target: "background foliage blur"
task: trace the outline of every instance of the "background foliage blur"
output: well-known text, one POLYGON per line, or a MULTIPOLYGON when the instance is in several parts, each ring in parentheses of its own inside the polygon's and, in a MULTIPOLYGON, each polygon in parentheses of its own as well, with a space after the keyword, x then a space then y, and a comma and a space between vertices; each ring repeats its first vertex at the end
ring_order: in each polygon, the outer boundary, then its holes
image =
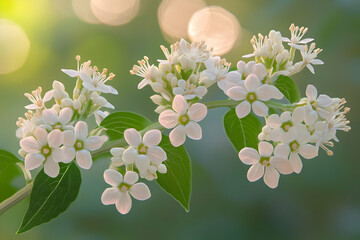
MULTIPOLYGON (((247 166, 243 165, 225 135, 222 125, 222 119, 226 109, 211 110, 203 123, 204 135, 202 141, 188 141, 186 145, 192 159, 193 181, 193 190, 190 213, 186 213, 175 201, 154 184, 150 185, 153 198, 144 202, 135 201, 133 209, 127 216, 119 215, 114 206, 108 207, 102 206, 100 196, 106 186, 101 175, 108 165, 107 158, 96 162, 90 171, 82 171, 83 183, 78 199, 69 209, 57 219, 18 236, 14 234, 27 207, 28 199, 0 216, 0 239, 88 239, 225 239, 229 238, 266 239, 360 239, 360 160, 358 150, 360 115, 358 105, 360 101, 360 83, 359 79, 360 61, 360 2, 356 0, 324 0, 320 1, 304 0, 234 0, 224 1, 206 0, 208 6, 217 5, 232 12, 240 24, 239 35, 231 51, 223 56, 235 66, 240 57, 252 51, 249 41, 252 35, 259 32, 266 34, 272 29, 281 31, 283 35, 289 36, 288 26, 292 23, 310 28, 307 37, 314 37, 318 47, 325 49, 318 57, 326 63, 317 67, 315 76, 306 70, 294 77, 303 93, 307 84, 312 83, 322 92, 334 97, 346 97, 348 104, 352 109, 349 115, 352 129, 348 134, 339 133, 340 142, 335 145, 333 158, 321 152, 318 158, 304 161, 304 169, 300 175, 281 176, 279 188, 271 190, 261 181, 249 183, 246 178, 247 166)), ((155 120, 157 116, 152 110, 156 107, 149 99, 151 92, 150 87, 138 92, 137 85, 140 79, 129 74, 132 65, 145 54, 153 62, 163 57, 159 44, 169 45, 166 40, 175 38, 162 32, 158 20, 158 10, 161 0, 135 1, 138 9, 128 10, 132 15, 115 20, 124 25, 90 24, 80 20, 74 12, 75 0, 1 0, 0 5, 0 19, 7 19, 19 25, 27 35, 30 46, 28 56, 9 54, 8 47, 0 46, 0 64, 19 62, 24 57, 24 65, 14 72, 0 75, 0 82, 1 148, 17 153, 18 141, 15 136, 16 118, 23 115, 28 100, 22 95, 41 85, 46 91, 50 88, 53 80, 62 80, 69 90, 75 82, 61 72, 60 68, 76 68, 75 55, 80 54, 83 60, 91 59, 99 68, 106 67, 117 75, 111 84, 118 89, 120 95, 108 97, 118 110, 138 112, 155 120)), ((192 16, 186 9, 178 9, 183 15, 170 14, 170 19, 192 16)), ((220 98, 215 88, 209 92, 206 100, 220 98)), ((105 9, 100 8, 100 13, 108 24, 112 21, 105 9)), ((18 44, 27 42, 26 37, 22 42, 10 41, 15 49, 23 51, 18 44)), ((0 29, 0 39, 10 32, 0 29)), ((94 16, 90 16, 90 21, 98 22, 94 16)), ((179 30, 183 31, 184 26, 179 26, 179 30)))

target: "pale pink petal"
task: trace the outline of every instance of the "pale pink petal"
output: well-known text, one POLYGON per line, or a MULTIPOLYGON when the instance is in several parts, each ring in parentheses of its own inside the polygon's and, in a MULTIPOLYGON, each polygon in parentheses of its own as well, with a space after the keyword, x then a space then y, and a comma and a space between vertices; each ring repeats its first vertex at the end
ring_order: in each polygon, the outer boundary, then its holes
POLYGON ((138 153, 137 149, 133 148, 134 147, 131 147, 127 148, 123 153, 123 157, 122 155, 123 161, 127 164, 129 164, 134 163, 134 162, 136 159, 138 155, 138 153))
POLYGON ((34 137, 30 136, 31 137, 27 137, 21 140, 20 141, 20 145, 22 149, 28 153, 36 153, 40 152, 40 148, 43 146, 39 146, 39 145, 37 141, 34 137))
POLYGON ((138 180, 139 178, 137 173, 132 171, 127 171, 125 175, 124 176, 124 182, 130 185, 131 185, 135 184, 138 180))
POLYGON ((278 157, 287 159, 291 150, 288 144, 280 144, 276 145, 274 152, 274 155, 278 157))
POLYGON ((61 149, 63 150, 63 160, 62 158, 61 162, 68 163, 75 159, 76 153, 75 148, 73 147, 64 147, 64 145, 61 149))
POLYGON ((179 115, 172 110, 169 110, 169 109, 160 113, 159 118, 159 123, 166 128, 171 129, 169 128, 174 128, 179 122, 179 115))
POLYGON ((64 125, 70 122, 72 118, 73 114, 73 110, 70 108, 65 108, 61 110, 59 114, 59 119, 58 119, 60 123, 64 125))
POLYGON ((172 107, 175 111, 177 113, 181 115, 186 113, 186 112, 189 107, 189 105, 185 99, 182 95, 176 95, 173 101, 172 106, 172 107))
POLYGON ((255 64, 252 69, 252 72, 257 75, 260 80, 262 80, 267 74, 266 68, 263 64, 259 63, 257 64, 255 64))
POLYGON ((195 122, 190 121, 185 127, 186 135, 190 138, 194 140, 200 140, 202 137, 202 130, 199 124, 195 122))
POLYGON ((275 157, 271 157, 270 161, 270 165, 274 167, 282 174, 289 174, 293 172, 293 168, 289 160, 281 158, 275 157))
POLYGON ((301 172, 303 165, 301 160, 298 154, 299 153, 291 152, 290 154, 289 161, 294 171, 294 172, 299 173, 301 172))
POLYGON ((287 122, 292 120, 292 113, 290 111, 286 111, 284 112, 280 115, 280 118, 282 122, 287 122))
POLYGON ((49 133, 47 138, 48 140, 48 145, 53 148, 56 148, 63 144, 63 136, 62 132, 58 129, 54 129, 56 130, 53 130, 49 133))
POLYGON ((104 173, 104 179, 106 183, 114 187, 118 187, 123 180, 123 176, 118 172, 116 170, 110 169, 106 169, 104 173))
POLYGON ((247 175, 248 180, 251 182, 257 181, 259 179, 263 176, 264 172, 264 166, 262 164, 258 163, 257 163, 253 165, 249 168, 247 175))
POLYGON ((166 152, 160 147, 158 146, 150 146, 147 151, 147 155, 151 160, 153 164, 157 165, 166 160, 167 158, 166 152))
POLYGON ((132 201, 130 196, 128 192, 120 192, 119 198, 117 199, 116 203, 116 207, 117 209, 120 213, 125 215, 126 214, 129 212, 132 206, 132 201))
POLYGON ((266 121, 269 126, 275 128, 277 128, 281 126, 282 125, 282 121, 280 119, 279 115, 275 114, 271 114, 273 115, 270 115, 266 121))
POLYGON ((84 169, 90 169, 92 165, 92 159, 91 155, 89 151, 85 149, 81 150, 76 153, 76 161, 79 166, 80 167, 84 169))
POLYGON ((256 150, 252 148, 244 147, 239 153, 239 157, 240 159, 244 164, 251 165, 258 163, 260 159, 260 156, 256 150))
POLYGON ((295 124, 300 124, 303 120, 304 122, 305 114, 305 108, 303 107, 296 107, 293 112, 292 115, 292 122, 295 124))
POLYGON ((256 89, 255 93, 258 99, 262 101, 267 101, 271 99, 281 99, 283 98, 283 94, 274 86, 268 85, 269 84, 265 84, 256 89))
POLYGON ((147 185, 143 183, 136 183, 136 184, 132 186, 129 190, 129 192, 135 199, 143 201, 148 199, 152 196, 151 195, 150 191, 147 185))
POLYGON ((74 146, 76 141, 76 137, 74 131, 70 130, 67 130, 63 132, 63 143, 65 146, 72 147, 74 146))
POLYGON ((251 105, 248 101, 244 101, 242 102, 236 106, 236 113, 238 117, 238 118, 242 118, 246 116, 250 113, 251 109, 251 105))
POLYGON ((57 114, 56 110, 52 109, 45 109, 42 113, 42 118, 45 123, 52 125, 54 125, 58 123, 58 112, 57 114))
POLYGON ((260 156, 267 157, 271 156, 273 152, 273 145, 268 142, 261 142, 258 144, 258 148, 260 156))
POLYGON ((66 74, 71 77, 75 77, 79 76, 79 75, 78 71, 77 71, 70 69, 62 69, 60 70, 66 74))
POLYGON ((86 81, 84 80, 82 84, 88 91, 97 91, 96 87, 91 83, 92 82, 86 81))
POLYGON ((252 103, 252 109, 254 113, 258 116, 263 117, 267 116, 268 112, 268 108, 263 102, 259 101, 256 101, 252 103))
POLYGON ((315 74, 315 71, 313 66, 309 63, 309 64, 306 65, 306 66, 309 70, 311 73, 315 74))
POLYGON ((191 120, 197 122, 202 121, 200 120, 204 119, 207 114, 207 108, 204 104, 200 103, 196 103, 192 105, 191 106, 188 111, 188 115, 190 119, 191 120))
POLYGON ((84 141, 85 141, 88 135, 88 127, 86 123, 82 121, 80 121, 76 123, 74 131, 75 131, 75 135, 77 139, 84 141))
POLYGON ((48 138, 47 140, 48 135, 47 131, 43 128, 39 127, 35 129, 34 135, 39 145, 39 146, 43 146, 47 144, 48 138))
POLYGON ((138 155, 135 161, 135 164, 137 168, 138 168, 140 172, 146 172, 150 166, 150 159, 145 155, 138 155))
POLYGON ((177 147, 181 145, 185 142, 186 138, 186 134, 185 127, 181 125, 179 125, 171 131, 169 135, 170 140, 173 146, 177 147))
POLYGON ((124 137, 126 141, 130 146, 137 147, 142 143, 142 137, 141 135, 136 129, 132 128, 130 129, 126 129, 124 133, 124 137))
POLYGON ((313 85, 309 84, 306 89, 306 95, 310 102, 311 101, 315 101, 317 97, 318 93, 316 88, 313 85))
POLYGON ((318 117, 318 113, 314 110, 307 110, 305 114, 305 119, 304 119, 306 124, 310 126, 314 124, 317 121, 318 117))
POLYGON ((256 89, 260 86, 260 82, 258 77, 254 74, 250 74, 245 80, 244 84, 246 89, 247 89, 248 92, 255 92, 256 89))
POLYGON ((267 186, 271 188, 276 188, 278 185, 280 175, 278 171, 273 167, 271 166, 267 166, 266 169, 264 177, 264 181, 267 186))
POLYGON ((49 176, 53 178, 57 177, 60 171, 60 168, 58 162, 55 161, 52 157, 48 157, 45 162, 44 167, 44 172, 49 176))
POLYGON ((325 107, 323 108, 329 107, 332 103, 333 102, 332 98, 331 98, 328 96, 324 94, 320 94, 316 101, 318 103, 320 107, 325 107))
POLYGON ((42 154, 36 153, 30 153, 25 156, 25 168, 28 170, 32 170, 37 168, 40 167, 45 159, 45 158, 42 154))
POLYGON ((311 159, 316 157, 317 155, 318 157, 318 148, 310 144, 304 144, 299 147, 299 154, 306 159, 311 159))
POLYGON ((102 138, 99 136, 92 136, 88 138, 84 141, 84 147, 90 151, 98 150, 103 144, 102 138))
POLYGON ((56 149, 53 149, 51 153, 51 157, 52 157, 54 161, 59 162, 63 162, 64 158, 64 156, 63 149, 58 148, 54 148, 56 149))
POLYGON ((236 87, 232 87, 228 90, 227 90, 226 94, 231 98, 234 100, 238 101, 241 100, 245 99, 248 92, 247 91, 247 90, 239 86, 234 86, 236 87))
POLYGON ((43 98, 43 101, 44 103, 47 102, 52 99, 53 95, 53 92, 55 91, 51 90, 47 92, 46 92, 43 98))
POLYGON ((101 200, 104 205, 108 205, 115 204, 116 200, 119 198, 120 194, 120 192, 118 188, 106 188, 101 197, 101 200))
POLYGON ((144 145, 149 147, 150 146, 154 146, 158 145, 161 141, 162 137, 161 131, 157 129, 153 129, 153 130, 148 131, 144 134, 143 139, 143 143, 144 145))
POLYGON ((146 79, 146 78, 142 80, 138 85, 138 89, 142 89, 143 88, 147 85, 151 83, 150 79, 146 79))

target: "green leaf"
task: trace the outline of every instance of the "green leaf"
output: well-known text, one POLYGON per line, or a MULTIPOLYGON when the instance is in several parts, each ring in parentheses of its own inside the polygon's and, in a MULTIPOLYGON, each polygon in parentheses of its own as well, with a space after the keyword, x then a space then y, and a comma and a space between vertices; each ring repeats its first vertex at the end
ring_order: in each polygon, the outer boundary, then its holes
POLYGON ((274 83, 274 87, 275 85, 283 94, 289 101, 291 103, 297 102, 299 101, 301 96, 300 93, 300 92, 297 86, 293 81, 292 79, 286 76, 280 75, 274 83))
POLYGON ((151 124, 150 120, 144 117, 134 113, 128 112, 115 112, 117 113, 113 113, 108 116, 101 122, 101 126, 105 127, 107 129, 106 132, 110 139, 110 140, 114 140, 123 138, 123 134, 126 129, 130 128, 134 128, 139 131, 145 128, 151 124))
POLYGON ((12 184, 13 180, 22 173, 20 169, 16 164, 17 163, 21 161, 16 157, 16 156, 11 153, 4 150, 0 150, 0 202, 6 199, 16 192, 17 190, 12 184))
POLYGON ((190 159, 184 147, 183 146, 177 147, 172 146, 168 137, 163 134, 162 140, 159 146, 162 147, 167 154, 167 160, 163 162, 167 168, 167 174, 158 174, 157 182, 161 187, 181 204, 188 213, 189 209, 190 200, 191 192, 191 166, 190 159))
POLYGON ((258 135, 261 131, 261 122, 254 115, 250 114, 243 118, 239 119, 236 114, 235 109, 232 109, 226 113, 224 117, 224 125, 225 131, 231 142, 235 148, 238 152, 245 147, 249 147, 257 149, 258 141, 258 135))
POLYGON ((60 164, 60 173, 56 178, 52 178, 46 175, 42 169, 35 178, 30 200, 30 203, 20 228, 17 232, 18 234, 29 230, 39 225, 50 221, 66 210, 69 206, 77 197, 81 183, 81 175, 79 170, 75 163, 73 162, 69 164, 60 164))

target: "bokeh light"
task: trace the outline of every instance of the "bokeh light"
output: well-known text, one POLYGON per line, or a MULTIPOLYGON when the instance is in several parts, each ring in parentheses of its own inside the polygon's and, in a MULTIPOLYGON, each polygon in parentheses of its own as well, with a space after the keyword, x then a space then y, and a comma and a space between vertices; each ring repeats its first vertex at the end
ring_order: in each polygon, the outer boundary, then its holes
POLYGON ((9 20, 5 19, 0 19, 0 74, 4 74, 12 72, 20 68, 25 62, 29 53, 30 43, 29 39, 22 27, 15 23, 9 20))
POLYGON ((77 17, 84 22, 91 24, 99 24, 100 22, 95 16, 92 11, 91 8, 90 4, 90 0, 72 0, 72 4, 74 12, 77 17))
POLYGON ((193 14, 191 18, 188 26, 188 30, 189 38, 193 41, 206 41, 207 45, 213 48, 213 53, 217 55, 222 55, 228 52, 232 49, 238 38, 240 31, 240 26, 239 22, 235 16, 228 11, 220 7, 216 6, 211 6, 200 10, 193 14))
POLYGON ((160 5, 158 9, 158 19, 160 27, 165 37, 172 41, 178 39, 187 37, 187 33, 188 25, 192 15, 197 11, 205 7, 206 7, 206 3, 202 0, 163 0, 160 5))
POLYGON ((138 14, 140 6, 140 0, 91 0, 91 8, 93 13, 98 20, 102 23, 113 26, 126 24, 132 20, 138 14))

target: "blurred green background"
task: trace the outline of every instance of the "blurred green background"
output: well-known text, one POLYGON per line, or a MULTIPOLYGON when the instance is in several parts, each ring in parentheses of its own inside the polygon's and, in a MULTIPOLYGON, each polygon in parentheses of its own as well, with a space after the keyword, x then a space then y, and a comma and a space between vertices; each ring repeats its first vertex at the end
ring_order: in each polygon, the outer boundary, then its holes
MULTIPOLYGON (((247 167, 240 162, 235 151, 227 139, 222 126, 222 119, 226 109, 211 110, 202 124, 204 134, 201 141, 187 141, 186 146, 192 159, 193 187, 190 213, 186 213, 174 200, 154 184, 150 184, 153 198, 144 202, 134 201, 133 208, 128 215, 123 216, 117 212, 114 206, 103 206, 99 198, 106 186, 102 176, 110 161, 106 158, 95 163, 91 170, 82 172, 83 182, 78 199, 68 210, 57 219, 18 236, 15 233, 26 210, 28 199, 0 216, 0 239, 37 239, 87 239, 256 239, 360 239, 360 159, 358 151, 360 87, 359 73, 360 67, 360 0, 324 0, 320 1, 306 0, 234 0, 222 1, 208 0, 205 4, 222 6, 236 16, 243 30, 234 48, 223 57, 235 65, 242 55, 252 52, 250 37, 259 32, 266 34, 272 29, 281 31, 285 36, 289 36, 288 28, 291 23, 310 27, 307 37, 314 37, 318 47, 325 49, 319 56, 326 64, 315 68, 316 76, 305 70, 294 77, 303 93, 307 84, 312 83, 322 92, 334 97, 346 97, 348 104, 352 109, 349 114, 352 130, 348 133, 338 133, 340 143, 335 144, 333 157, 329 157, 323 152, 314 160, 304 160, 304 170, 298 175, 282 176, 278 189, 270 190, 261 180, 252 184, 246 180, 247 167)), ((149 87, 138 92, 137 85, 140 79, 129 74, 133 64, 145 55, 154 63, 163 56, 159 44, 168 45, 160 30, 157 15, 157 10, 161 1, 141 0, 139 14, 127 25, 113 26, 88 24, 78 19, 73 12, 71 0, 0 0, 0 18, 5 18, 17 23, 24 29, 30 41, 30 52, 24 65, 15 72, 0 75, 1 148, 17 153, 18 141, 15 136, 17 117, 22 116, 28 100, 22 95, 41 85, 46 90, 50 89, 53 79, 63 81, 69 90, 75 82, 61 72, 60 68, 75 68, 75 55, 80 54, 83 60, 91 59, 99 68, 106 67, 117 75, 111 84, 119 90, 119 96, 108 96, 108 100, 115 105, 117 110, 138 112, 156 121, 157 114, 153 112, 154 106, 149 97, 152 93, 149 87)), ((220 98, 215 88, 209 92, 206 100, 220 98)))

